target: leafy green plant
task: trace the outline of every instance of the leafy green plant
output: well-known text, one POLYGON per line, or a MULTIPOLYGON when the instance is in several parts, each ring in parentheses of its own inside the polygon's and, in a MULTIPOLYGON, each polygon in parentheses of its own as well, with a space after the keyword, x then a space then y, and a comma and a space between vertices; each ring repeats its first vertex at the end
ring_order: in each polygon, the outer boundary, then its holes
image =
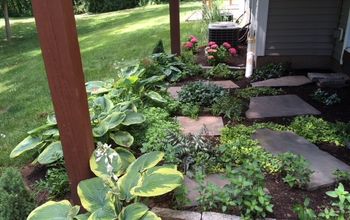
POLYGON ((39 192, 46 191, 49 193, 49 198, 52 199, 56 199, 63 198, 69 191, 70 190, 69 185, 69 181, 67 173, 65 168, 64 167, 60 167, 56 168, 57 167, 53 167, 48 169, 47 173, 44 179, 40 180, 36 185, 36 187, 39 192))
POLYGON ((211 110, 213 114, 218 116, 222 115, 227 118, 239 121, 240 120, 245 106, 242 100, 232 96, 226 95, 217 99, 217 100, 212 106, 211 110))
POLYGON ((303 220, 315 220, 317 218, 316 214, 313 209, 309 208, 310 200, 309 198, 306 198, 303 204, 298 204, 293 207, 293 211, 297 214, 298 218, 298 219, 303 220))
POLYGON ((24 220, 29 213, 35 206, 33 195, 27 190, 23 182, 22 177, 19 171, 14 168, 7 168, 2 171, 0 179, 0 220, 24 220))
MULTIPOLYGON (((153 152, 145 154, 136 159, 133 154, 124 148, 119 148, 113 149, 108 145, 99 144, 91 157, 90 162, 90 167, 92 171, 97 177, 81 181, 78 186, 78 193, 83 207, 89 212, 85 214, 85 218, 94 219, 98 218, 109 219, 119 219, 123 220, 128 219, 159 219, 145 204, 138 202, 141 197, 152 197, 165 194, 173 190, 182 184, 183 180, 182 174, 173 167, 169 166, 157 166, 164 156, 163 152, 153 152)), ((78 213, 80 208, 79 206, 73 206, 66 200, 59 202, 50 201, 32 211, 28 217, 28 220, 59 218, 65 219, 82 218, 78 213)))
POLYGON ((267 87, 249 87, 247 88, 235 90, 237 91, 235 93, 237 97, 248 100, 252 97, 265 96, 270 96, 279 95, 284 93, 282 89, 271 88, 267 87))
POLYGON ((180 58, 181 60, 185 65, 183 72, 184 77, 191 76, 195 76, 202 75, 204 71, 203 72, 203 68, 200 65, 196 63, 196 58, 193 53, 189 51, 186 51, 182 53, 180 58))
POLYGON ((350 172, 337 169, 337 170, 333 172, 333 174, 336 178, 336 181, 339 182, 350 182, 350 172))
POLYGON ((350 123, 343 123, 339 122, 335 123, 327 122, 321 118, 317 118, 313 116, 297 116, 290 125, 289 129, 293 131, 299 135, 304 137, 313 143, 330 143, 334 144, 338 146, 346 146, 346 144, 350 139, 350 123))
POLYGON ((231 71, 227 65, 223 63, 219 63, 219 64, 215 66, 206 72, 206 75, 210 77, 227 78, 229 78, 231 75, 231 71))
POLYGON ((256 69, 256 70, 252 77, 252 79, 253 81, 264 80, 272 78, 277 78, 288 74, 290 69, 290 64, 288 63, 281 63, 273 64, 275 63, 271 63, 256 69))
POLYGON ((179 95, 179 100, 181 103, 192 104, 196 105, 197 104, 201 106, 202 107, 209 107, 217 101, 217 99, 225 95, 226 93, 225 89, 213 84, 200 81, 201 82, 193 82, 183 86, 182 90, 178 93, 179 95))
POLYGON ((325 106, 329 106, 337 104, 341 102, 341 100, 337 93, 330 94, 330 93, 324 91, 319 88, 311 95, 313 99, 321 103, 327 105, 325 106))
POLYGON ((284 175, 283 180, 286 183, 291 187, 305 188, 309 182, 310 181, 310 177, 313 172, 309 168, 309 163, 301 156, 289 152, 281 154, 278 157, 279 159, 282 163, 282 175, 284 175))
POLYGON ((181 105, 181 114, 184 116, 188 116, 194 119, 197 119, 199 115, 200 111, 200 106, 198 105, 194 105, 185 103, 181 105))
POLYGON ((166 53, 165 52, 163 44, 163 41, 161 40, 159 40, 153 50, 152 54, 162 53, 166 53))

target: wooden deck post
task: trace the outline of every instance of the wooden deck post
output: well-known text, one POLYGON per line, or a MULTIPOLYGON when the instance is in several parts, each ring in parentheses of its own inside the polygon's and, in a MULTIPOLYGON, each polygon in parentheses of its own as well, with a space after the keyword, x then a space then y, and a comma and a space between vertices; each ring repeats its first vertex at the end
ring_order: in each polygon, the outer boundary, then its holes
POLYGON ((169 2, 170 22, 170 27, 171 47, 171 53, 173 54, 180 55, 181 53, 180 31, 180 17, 179 0, 170 0, 169 2))
POLYGON ((89 166, 89 159, 94 149, 94 145, 90 121, 85 84, 75 22, 71 0, 32 0, 33 9, 38 32, 50 89, 64 153, 65 162, 71 186, 71 193, 73 204, 81 204, 77 193, 77 185, 81 180, 89 178, 92 176, 89 166))

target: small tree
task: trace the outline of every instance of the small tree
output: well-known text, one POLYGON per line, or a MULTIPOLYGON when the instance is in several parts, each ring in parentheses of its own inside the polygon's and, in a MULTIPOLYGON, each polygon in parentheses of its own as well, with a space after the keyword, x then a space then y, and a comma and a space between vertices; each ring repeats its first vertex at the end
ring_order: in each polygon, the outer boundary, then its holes
POLYGON ((9 42, 11 40, 11 36, 12 36, 10 23, 9 16, 8 5, 8 1, 6 0, 0 0, 5 22, 5 30, 6 34, 6 38, 9 42))

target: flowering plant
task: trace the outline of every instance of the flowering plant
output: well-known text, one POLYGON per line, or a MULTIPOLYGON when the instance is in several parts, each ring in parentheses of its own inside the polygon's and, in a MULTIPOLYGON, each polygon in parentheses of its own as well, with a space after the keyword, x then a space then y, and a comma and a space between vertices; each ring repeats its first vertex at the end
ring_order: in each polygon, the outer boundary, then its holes
POLYGON ((216 65, 220 63, 225 63, 227 60, 229 56, 236 56, 237 54, 237 50, 229 44, 230 43, 225 42, 220 46, 218 46, 218 44, 216 42, 210 41, 205 49, 206 54, 208 59, 208 62, 212 65, 216 65))
POLYGON ((196 53, 197 49, 198 40, 195 36, 191 35, 190 35, 187 42, 185 42, 183 46, 186 49, 184 50, 191 51, 194 53, 196 53))

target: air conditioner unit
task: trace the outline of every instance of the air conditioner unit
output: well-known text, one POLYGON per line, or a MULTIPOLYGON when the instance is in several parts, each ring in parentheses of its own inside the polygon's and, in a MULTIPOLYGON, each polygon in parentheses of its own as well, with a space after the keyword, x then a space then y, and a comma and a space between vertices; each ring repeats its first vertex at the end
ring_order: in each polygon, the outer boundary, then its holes
POLYGON ((230 43, 233 47, 238 45, 238 41, 240 29, 235 23, 231 22, 219 22, 217 23, 213 23, 209 24, 209 38, 208 36, 209 41, 213 41, 220 45, 226 42, 230 43))

